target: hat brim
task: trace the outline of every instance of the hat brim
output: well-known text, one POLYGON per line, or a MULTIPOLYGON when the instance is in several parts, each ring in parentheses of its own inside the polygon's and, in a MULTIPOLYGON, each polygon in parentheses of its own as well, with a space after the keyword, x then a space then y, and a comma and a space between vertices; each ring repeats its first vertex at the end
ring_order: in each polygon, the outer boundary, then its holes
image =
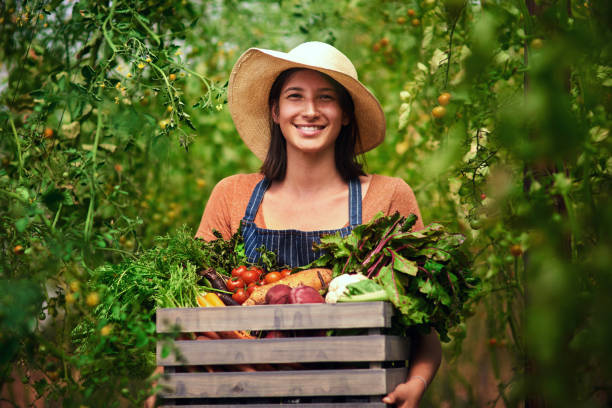
POLYGON ((358 80, 346 74, 334 70, 306 64, 295 60, 292 56, 286 53, 265 49, 251 48, 242 54, 236 63, 230 75, 228 90, 228 105, 234 123, 239 134, 247 146, 262 162, 266 157, 270 141, 270 132, 269 123, 270 113, 268 103, 269 93, 275 80, 281 72, 293 68, 301 68, 312 69, 327 74, 346 88, 353 100, 360 140, 356 148, 356 154, 364 153, 379 145, 384 139, 386 128, 385 118, 380 104, 374 95, 358 80))

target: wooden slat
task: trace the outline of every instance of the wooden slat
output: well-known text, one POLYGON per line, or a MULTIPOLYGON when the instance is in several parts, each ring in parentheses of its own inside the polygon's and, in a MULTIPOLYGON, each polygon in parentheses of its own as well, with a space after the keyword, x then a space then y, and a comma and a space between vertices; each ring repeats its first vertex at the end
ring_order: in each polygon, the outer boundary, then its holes
POLYGON ((387 302, 363 302, 361 303, 311 304, 277 305, 264 305, 244 307, 214 307, 159 309, 156 316, 157 326, 157 332, 162 333, 172 332, 174 327, 179 327, 181 332, 218 331, 245 330, 273 330, 347 328, 391 327, 392 305, 387 302))
MULTIPOLYGON (((297 408, 301 407, 314 408, 385 408, 387 405, 381 402, 339 402, 337 403, 294 403, 286 404, 282 403, 258 404, 248 404, 240 403, 239 406, 245 408, 297 408)), ((238 404, 189 404, 188 408, 235 408, 238 404)), ((185 408, 187 405, 167 405, 163 404, 158 407, 163 408, 185 408)))
POLYGON ((165 398, 234 398, 238 397, 331 396, 384 395, 394 389, 396 385, 405 380, 407 373, 407 368, 391 368, 389 369, 356 369, 334 370, 274 371, 250 372, 202 373, 177 373, 166 376, 159 382, 165 389, 159 394, 165 398))
POLYGON ((203 341, 199 340, 181 341, 176 341, 175 345, 182 359, 178 361, 174 352, 162 359, 160 343, 157 347, 157 364, 165 366, 178 365, 201 365, 257 363, 325 362, 399 361, 408 359, 410 340, 396 336, 372 335, 363 336, 344 336, 289 338, 275 338, 255 340, 219 340, 203 341))

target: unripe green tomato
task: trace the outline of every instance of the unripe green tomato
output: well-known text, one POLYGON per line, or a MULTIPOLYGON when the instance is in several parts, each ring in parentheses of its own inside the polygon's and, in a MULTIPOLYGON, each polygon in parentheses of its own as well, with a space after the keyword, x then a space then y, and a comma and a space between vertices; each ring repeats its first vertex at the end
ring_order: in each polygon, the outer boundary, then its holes
POLYGON ((443 0, 444 5, 445 9, 449 16, 449 17, 456 18, 461 12, 465 6, 466 4, 466 0, 443 0))

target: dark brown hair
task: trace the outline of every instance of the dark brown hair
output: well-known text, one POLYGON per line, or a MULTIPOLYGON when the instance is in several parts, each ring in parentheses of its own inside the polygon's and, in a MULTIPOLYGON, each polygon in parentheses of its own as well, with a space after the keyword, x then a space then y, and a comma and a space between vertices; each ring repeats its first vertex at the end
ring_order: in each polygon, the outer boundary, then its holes
MULTIPOLYGON (((340 133, 335 143, 335 161, 336 167, 342 178, 346 181, 365 174, 363 166, 358 160, 358 156, 355 151, 360 142, 358 127, 357 128, 353 101, 347 90, 338 82, 326 74, 318 72, 333 85, 339 96, 339 104, 344 113, 349 119, 349 123, 342 126, 340 133)), ((271 132, 270 145, 265 159, 260 170, 269 180, 284 180, 287 162, 286 147, 286 141, 278 124, 274 122, 272 113, 273 109, 278 116, 280 92, 285 83, 292 74, 305 68, 293 68, 281 72, 271 87, 268 101, 270 112, 269 124, 271 132)))

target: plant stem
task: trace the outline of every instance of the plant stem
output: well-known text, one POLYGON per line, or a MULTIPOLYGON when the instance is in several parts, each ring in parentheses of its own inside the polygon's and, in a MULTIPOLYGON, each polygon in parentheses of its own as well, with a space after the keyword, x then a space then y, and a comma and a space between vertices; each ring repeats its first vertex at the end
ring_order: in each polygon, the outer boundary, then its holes
POLYGON ((117 48, 113 42, 110 36, 110 34, 106 27, 108 23, 113 16, 115 7, 117 3, 116 1, 113 1, 110 12, 109 13, 102 26, 103 33, 107 43, 112 50, 114 55, 117 51, 117 48))
POLYGON ((95 134, 94 143, 92 150, 92 174, 90 180, 90 201, 84 230, 85 240, 89 241, 91 234, 93 220, 93 216, 95 203, 95 183, 97 175, 96 167, 96 163, 97 151, 101 132, 102 124, 102 117, 101 108, 98 104, 98 112, 96 132, 95 134))
POLYGON ((451 30, 450 31, 449 46, 449 50, 447 62, 447 66, 445 76, 444 86, 444 90, 446 90, 448 85, 448 81, 451 62, 452 52, 452 45, 454 32, 459 18, 460 13, 455 19, 452 24, 451 30))
POLYGON ((161 42, 159 36, 152 31, 144 21, 142 21, 142 17, 136 12, 134 12, 133 15, 134 16, 136 20, 154 40, 158 46, 162 43, 161 42))
POLYGON ((169 82, 167 77, 161 68, 159 68, 156 64, 152 63, 150 63, 151 66, 157 71, 158 71, 164 80, 166 87, 170 100, 172 108, 172 114, 173 116, 176 112, 176 107, 174 101, 174 96, 172 92, 171 86, 169 82))
POLYGON ((575 213, 571 202, 570 201, 567 193, 563 193, 562 198, 568 215, 571 232, 570 236, 571 256, 572 262, 577 262, 578 256, 576 245, 576 236, 579 230, 576 220, 575 213))
POLYGON ((51 227, 52 232, 55 232, 55 228, 60 214, 63 207, 63 203, 60 203, 52 224, 51 227))
POLYGON ((21 146, 17 132, 12 118, 9 114, 9 120, 13 134, 14 136, 17 149, 19 166, 19 179, 21 182, 23 170, 23 158, 21 150, 21 146))
POLYGON ((4 190, 5 189, 0 189, 0 193, 2 193, 23 203, 25 203, 28 201, 26 200, 25 200, 20 196, 17 194, 10 191, 4 190))
MULTIPOLYGON (((186 72, 199 78, 205 85, 207 89, 207 94, 210 95, 211 89, 210 85, 207 79, 203 76, 195 71, 183 66, 177 65, 178 67, 186 72)), ((210 101, 210 96, 209 99, 210 101)))

